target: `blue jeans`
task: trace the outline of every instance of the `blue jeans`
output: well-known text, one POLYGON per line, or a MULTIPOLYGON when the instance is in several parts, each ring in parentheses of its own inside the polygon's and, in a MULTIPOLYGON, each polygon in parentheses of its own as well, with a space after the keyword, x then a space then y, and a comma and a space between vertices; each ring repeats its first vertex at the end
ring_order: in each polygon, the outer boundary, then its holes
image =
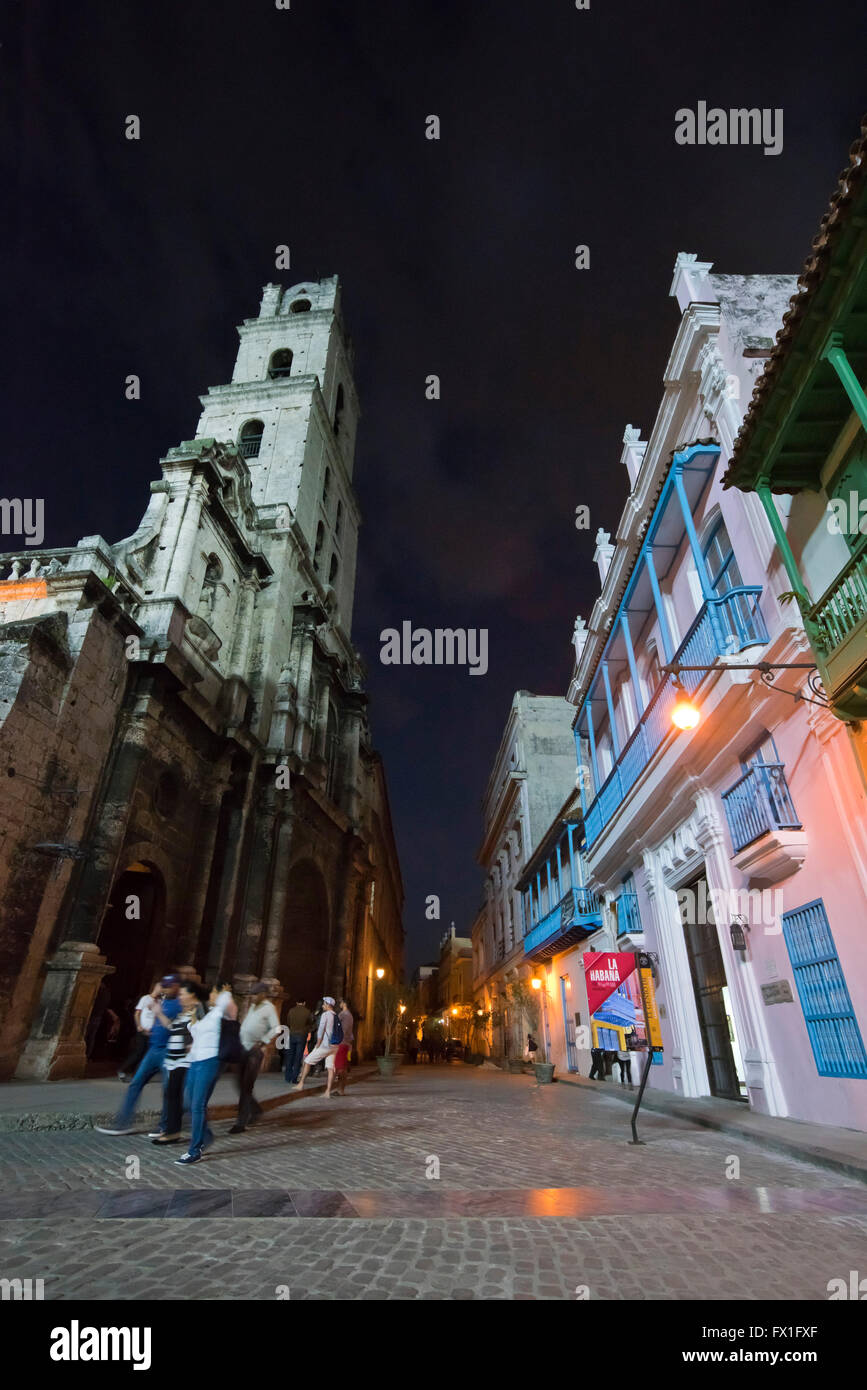
POLYGON ((165 1057, 165 1045, 157 1047, 149 1046, 126 1091, 124 1101, 117 1115, 116 1128, 124 1128, 129 1126, 134 1116, 139 1096, 146 1083, 158 1072, 162 1072, 162 1068, 165 1057))
POLYGON ((287 1083, 292 1084, 296 1083, 299 1077, 307 1034, 290 1034, 284 1065, 284 1077, 287 1083))
POLYGON ((207 1105, 216 1083, 222 1065, 218 1056, 192 1063, 187 1071, 186 1094, 189 1104, 192 1128, 189 1153, 198 1157, 213 1140, 214 1136, 207 1123, 207 1105))

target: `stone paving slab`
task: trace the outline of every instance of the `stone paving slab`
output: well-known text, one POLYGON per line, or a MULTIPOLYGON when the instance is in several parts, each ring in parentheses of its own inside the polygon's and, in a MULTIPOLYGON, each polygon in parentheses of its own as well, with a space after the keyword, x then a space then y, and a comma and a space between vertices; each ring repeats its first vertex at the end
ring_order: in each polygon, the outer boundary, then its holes
POLYGON ((827 1301, 828 1282, 864 1265, 867 1218, 823 1218, 806 1226, 801 1217, 672 1216, 665 1213, 627 1224, 619 1217, 550 1220, 505 1218, 348 1220, 200 1218, 181 1241, 183 1276, 175 1264, 167 1274, 167 1242, 173 1238, 165 1220, 119 1221, 72 1220, 54 1228, 22 1220, 0 1225, 0 1267, 5 1277, 45 1279, 45 1300, 268 1300, 288 1297, 299 1300, 706 1300, 710 1301, 793 1300, 827 1301))

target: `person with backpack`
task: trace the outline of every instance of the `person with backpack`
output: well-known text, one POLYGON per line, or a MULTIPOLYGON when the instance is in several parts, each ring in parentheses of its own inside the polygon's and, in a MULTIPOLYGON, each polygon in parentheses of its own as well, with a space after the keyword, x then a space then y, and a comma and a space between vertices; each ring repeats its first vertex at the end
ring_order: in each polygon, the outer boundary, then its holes
POLYGON ((296 1090, 302 1090, 309 1070, 319 1062, 324 1062, 328 1073, 327 1093, 330 1097, 334 1074, 333 1068, 334 1064, 333 1059, 338 1047, 343 1040, 343 1032, 341 1023, 335 1012, 335 1000, 329 996, 323 998, 323 1007, 316 1036, 316 1044, 305 1060, 296 1090), (329 1068, 329 1058, 332 1064, 329 1068))
POLYGON ((535 1055, 538 1050, 538 1045, 532 1033, 528 1033, 527 1046, 528 1061, 535 1062, 535 1055))

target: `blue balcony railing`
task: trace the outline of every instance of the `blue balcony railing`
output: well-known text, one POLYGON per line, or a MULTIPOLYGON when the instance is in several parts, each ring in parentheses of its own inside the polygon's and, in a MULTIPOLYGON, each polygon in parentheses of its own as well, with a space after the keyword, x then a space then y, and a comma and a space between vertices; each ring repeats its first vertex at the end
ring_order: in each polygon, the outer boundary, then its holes
POLYGON ((581 934, 587 935, 601 926, 601 905, 595 893, 585 888, 575 888, 568 891, 564 896, 524 937, 524 955, 534 955, 543 947, 550 948, 559 938, 576 933, 576 929, 582 929, 581 934))
POLYGON ((783 764, 764 764, 753 765, 733 786, 723 793, 722 798, 734 849, 736 853, 774 829, 801 829, 788 787, 783 764))
MULTIPOLYGON (((750 645, 766 643, 769 639, 759 607, 761 586, 740 586, 721 596, 706 601, 673 657, 673 663, 711 667, 719 657, 733 654, 750 645)), ((598 837, 669 733, 673 732, 670 714, 677 697, 671 678, 666 678, 658 688, 639 722, 584 817, 586 843, 588 848, 598 837)), ((691 696, 707 677, 707 671, 683 671, 681 681, 691 696)))

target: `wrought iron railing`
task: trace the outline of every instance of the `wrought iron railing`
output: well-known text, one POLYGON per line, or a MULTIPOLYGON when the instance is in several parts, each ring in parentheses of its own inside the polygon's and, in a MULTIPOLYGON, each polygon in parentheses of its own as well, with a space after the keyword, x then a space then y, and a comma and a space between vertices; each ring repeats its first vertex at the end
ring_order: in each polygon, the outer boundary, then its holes
MULTIPOLYGON (((761 586, 739 586, 720 596, 705 602, 672 659, 673 663, 711 667, 718 657, 733 654, 750 645, 766 643, 769 639, 759 606, 761 586)), ((586 844, 591 845, 614 814, 668 734, 673 732, 671 712, 677 696, 671 677, 665 676, 584 817, 586 844)), ((683 671, 681 678, 684 687, 692 696, 706 678, 707 671, 683 671)))
POLYGON ((257 435, 246 438, 242 438, 239 445, 240 451, 243 457, 248 458, 258 457, 261 449, 262 435, 257 435))
POLYGON ((816 627, 815 642, 822 652, 828 654, 841 644, 867 617, 867 544, 849 561, 825 593, 812 608, 810 615, 816 627))
POLYGON ((735 852, 739 851, 773 829, 802 829, 788 788, 783 764, 765 764, 753 765, 732 787, 721 795, 735 852))

